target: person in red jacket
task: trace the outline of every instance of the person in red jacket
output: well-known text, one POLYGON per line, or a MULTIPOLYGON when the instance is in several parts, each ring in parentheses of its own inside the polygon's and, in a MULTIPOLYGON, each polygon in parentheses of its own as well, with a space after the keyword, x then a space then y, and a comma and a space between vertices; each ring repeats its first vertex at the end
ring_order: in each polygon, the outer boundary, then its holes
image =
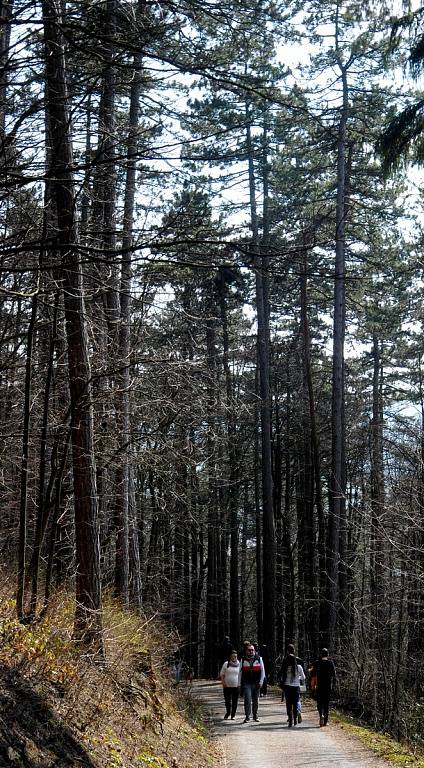
POLYGON ((265 671, 262 659, 256 652, 252 643, 246 646, 246 654, 241 658, 239 678, 240 695, 243 695, 245 716, 244 723, 249 722, 251 714, 253 712, 253 720, 258 722, 258 708, 259 692, 263 684, 265 677, 265 671))

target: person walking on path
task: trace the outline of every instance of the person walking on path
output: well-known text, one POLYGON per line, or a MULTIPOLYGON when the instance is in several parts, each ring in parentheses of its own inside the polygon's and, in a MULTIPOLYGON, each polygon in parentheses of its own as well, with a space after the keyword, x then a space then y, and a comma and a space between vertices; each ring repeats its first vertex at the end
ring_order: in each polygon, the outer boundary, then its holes
POLYGON ((294 647, 291 643, 287 648, 287 654, 283 660, 280 671, 279 678, 284 689, 288 719, 288 727, 296 726, 298 720, 298 704, 300 696, 300 684, 305 685, 305 674, 302 666, 297 661, 294 650, 294 647))
POLYGON ((220 673, 220 678, 223 686, 223 690, 226 709, 225 720, 230 716, 232 721, 235 716, 238 704, 239 688, 239 683, 240 661, 238 660, 237 651, 232 650, 229 658, 222 666, 220 673))
POLYGON ((267 644, 262 644, 259 649, 259 654, 263 662, 264 667, 265 671, 265 678, 260 692, 260 696, 263 697, 267 695, 267 689, 268 683, 272 684, 271 667, 271 662, 267 644))
MULTIPOLYGON (((299 697, 299 699, 297 705, 297 722, 299 725, 302 721, 302 699, 301 695, 299 697)), ((304 671, 305 669, 305 665, 304 661, 300 658, 296 656, 296 663, 301 666, 304 671)), ((305 687, 303 690, 305 693, 306 684, 304 682, 303 684, 305 687)), ((300 689, 300 694, 302 694, 302 689, 300 689)))
POLYGON ((328 722, 329 712, 329 704, 332 691, 336 678, 336 673, 334 663, 329 657, 329 651, 324 647, 321 651, 319 659, 315 661, 310 671, 311 678, 316 674, 317 684, 316 690, 317 700, 317 708, 320 719, 320 727, 326 726, 328 722))
POLYGON ((251 644, 246 647, 246 655, 242 657, 240 664, 239 681, 240 694, 243 695, 245 718, 244 723, 249 722, 251 714, 253 712, 253 720, 258 722, 258 707, 259 693, 264 681, 265 675, 265 671, 262 659, 256 652, 254 646, 251 644))

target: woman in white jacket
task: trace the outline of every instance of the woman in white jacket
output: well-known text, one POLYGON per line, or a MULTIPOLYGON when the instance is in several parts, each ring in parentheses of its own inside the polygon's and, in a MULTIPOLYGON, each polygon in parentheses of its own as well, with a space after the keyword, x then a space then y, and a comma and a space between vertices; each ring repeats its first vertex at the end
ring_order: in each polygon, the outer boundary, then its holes
POLYGON ((279 676, 280 682, 284 689, 288 719, 288 726, 296 725, 298 718, 298 705, 300 694, 300 684, 305 685, 305 674, 303 668, 297 661, 294 651, 294 646, 290 644, 287 648, 287 654, 283 661, 279 676))
POLYGON ((237 655, 237 651, 233 650, 227 662, 224 662, 219 675, 223 686, 224 697, 226 709, 226 714, 224 715, 224 719, 228 719, 230 715, 232 720, 234 719, 237 708, 239 691, 238 684, 240 665, 237 655))

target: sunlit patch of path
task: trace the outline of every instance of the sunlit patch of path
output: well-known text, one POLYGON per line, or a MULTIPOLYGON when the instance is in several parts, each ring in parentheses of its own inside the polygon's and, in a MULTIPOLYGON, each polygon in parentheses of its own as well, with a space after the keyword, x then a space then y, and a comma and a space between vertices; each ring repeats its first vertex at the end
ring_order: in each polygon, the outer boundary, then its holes
POLYGON ((389 764, 372 753, 358 740, 331 723, 326 728, 319 728, 317 711, 309 705, 303 708, 303 722, 289 729, 287 725, 286 708, 273 693, 259 699, 259 722, 244 723, 243 701, 239 702, 238 710, 234 721, 223 719, 225 711, 221 684, 213 681, 195 681, 192 692, 208 707, 213 723, 215 736, 220 740, 225 756, 224 762, 225 768, 329 768, 387 768, 389 764))

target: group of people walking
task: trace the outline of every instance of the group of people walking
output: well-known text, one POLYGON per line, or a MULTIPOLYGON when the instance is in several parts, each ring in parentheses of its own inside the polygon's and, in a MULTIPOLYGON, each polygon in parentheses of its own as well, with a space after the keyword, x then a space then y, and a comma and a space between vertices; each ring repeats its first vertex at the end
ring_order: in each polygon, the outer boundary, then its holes
MULTIPOLYGON (((227 659, 223 661, 219 675, 223 688, 226 712, 224 718, 234 720, 237 710, 239 696, 243 697, 244 709, 244 723, 249 722, 252 716, 254 721, 258 721, 258 710, 260 693, 266 691, 266 667, 262 657, 253 643, 246 641, 240 654, 234 649, 229 650, 227 659)), ((279 672, 278 679, 282 692, 282 698, 286 703, 288 727, 293 727, 302 721, 300 692, 306 689, 306 676, 302 660, 296 657, 294 646, 289 644, 279 672)), ((320 727, 326 726, 328 722, 330 698, 336 678, 335 666, 328 653, 327 649, 323 647, 319 657, 308 670, 309 682, 316 699, 320 727)))
POLYGON ((239 694, 243 696, 245 717, 244 722, 248 722, 253 714, 253 721, 258 721, 258 705, 260 692, 265 682, 265 668, 263 660, 252 643, 246 641, 239 661, 237 650, 232 650, 229 659, 221 666, 220 677, 223 685, 224 697, 226 708, 224 719, 234 719, 237 709, 239 694))

